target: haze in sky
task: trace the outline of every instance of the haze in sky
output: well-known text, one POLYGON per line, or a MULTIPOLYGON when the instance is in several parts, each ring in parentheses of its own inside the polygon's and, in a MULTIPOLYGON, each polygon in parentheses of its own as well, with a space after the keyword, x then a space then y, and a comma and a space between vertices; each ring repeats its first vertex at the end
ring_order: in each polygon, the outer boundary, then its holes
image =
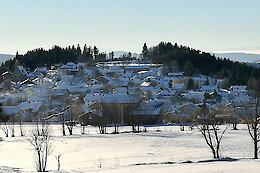
POLYGON ((247 1, 243 0, 221 0, 215 1, 201 0, 109 0, 23 0, 0 0, 0 53, 4 53, 15 54, 15 52, 24 53, 32 49, 42 47, 48 49, 54 45, 58 45, 63 47, 74 44, 97 46, 102 51, 122 50, 140 53, 143 45, 146 42, 148 46, 154 46, 162 41, 176 43, 189 46, 193 48, 211 52, 243 52, 260 53, 260 47, 259 43, 260 37, 260 24, 259 20, 260 16, 260 0, 254 0, 247 1))

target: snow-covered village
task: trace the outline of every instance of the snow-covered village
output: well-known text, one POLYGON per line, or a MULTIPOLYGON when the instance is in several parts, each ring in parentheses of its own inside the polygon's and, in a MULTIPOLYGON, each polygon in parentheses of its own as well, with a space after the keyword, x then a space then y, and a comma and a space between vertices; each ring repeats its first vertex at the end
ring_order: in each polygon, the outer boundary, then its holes
POLYGON ((78 114, 85 113, 81 116, 88 116, 88 122, 84 117, 83 123, 92 123, 96 117, 106 116, 106 107, 116 105, 113 109, 119 118, 108 123, 131 124, 129 117, 132 115, 143 116, 147 116, 146 124, 171 124, 174 118, 179 119, 179 123, 190 117, 192 112, 198 109, 204 102, 209 109, 220 108, 227 105, 234 108, 241 106, 253 99, 245 88, 248 86, 232 86, 226 90, 222 88, 223 79, 217 79, 206 76, 200 75, 193 77, 187 77, 183 72, 169 73, 164 74, 163 66, 159 64, 145 63, 137 61, 112 61, 110 62, 98 63, 94 66, 90 67, 85 63, 77 63, 57 64, 52 66, 51 70, 47 70, 46 67, 38 67, 32 72, 26 70, 23 66, 17 65, 13 73, 7 71, 2 74, 4 80, 1 84, 2 91, 0 100, 3 105, 2 109, 5 114, 12 115, 18 114, 26 121, 32 121, 38 116, 54 115, 47 120, 53 122, 59 122, 59 114, 66 106, 77 107, 78 114))
POLYGON ((147 173, 259 173, 260 167, 260 49, 259 0, 242 1, 168 0, 94 0, 46 0, 42 1, 26 0, 0 1, 0 155, 0 173, 28 173, 39 172, 62 173, 147 173))
MULTIPOLYGON (((33 162, 33 149, 30 145, 34 127, 41 130, 52 130, 51 136, 55 141, 52 147, 53 152, 42 154, 49 155, 49 164, 51 168, 45 170, 56 170, 57 157, 62 157, 62 169, 58 168, 58 172, 62 170, 76 172, 88 171, 125 172, 136 170, 136 172, 157 172, 161 166, 167 166, 162 168, 169 172, 174 168, 168 166, 177 163, 179 169, 185 172, 185 162, 211 162, 215 158, 228 162, 252 156, 251 141, 247 131, 244 115, 246 111, 245 106, 249 104, 254 105, 256 100, 246 86, 233 86, 223 89, 224 80, 198 74, 191 77, 186 76, 184 72, 167 72, 166 66, 139 59, 131 61, 115 61, 98 62, 94 64, 69 62, 65 64, 54 64, 48 69, 44 67, 38 67, 31 71, 16 63, 13 72, 7 71, 2 74, 1 93, 0 101, 2 105, 2 113, 10 119, 1 123, 1 147, 10 147, 9 143, 18 148, 25 147, 20 152, 14 150, 14 154, 8 154, 11 159, 6 159, 6 155, 0 158, 1 162, 10 167, 3 168, 4 171, 32 171, 34 167, 33 162), (203 122, 203 107, 215 117, 213 125, 207 118, 207 123, 203 122), (219 148, 224 132, 227 137, 233 140, 228 142, 224 139, 225 149, 219 148), (236 149, 230 148, 229 144, 234 142, 234 138, 238 138, 235 145, 236 149), (206 131, 205 126, 209 128, 217 128, 218 131, 206 131), (205 133, 220 133, 212 138, 205 133), (241 137, 249 140, 239 142, 241 137), (21 155, 32 155, 26 159, 21 155), (25 160, 14 162, 14 158, 25 160), (207 146, 207 140, 213 140, 207 146), (75 163, 70 159, 75 156, 75 163), (157 168, 150 165, 161 165, 157 168), (178 151, 176 156, 176 150, 184 150, 183 152, 178 151), (246 151, 241 152, 241 146, 246 151), (206 142, 204 142, 203 135, 205 135, 206 142), (20 167, 25 170, 18 169, 14 167, 20 167), (84 161, 84 166, 79 164, 84 161), (195 144, 190 143, 191 139, 195 144), (137 169, 134 165, 142 169, 137 169)), ((256 164, 244 160, 240 164, 256 164)), ((232 170, 237 163, 227 168, 232 170)), ((199 172, 203 172, 200 167, 199 172)))

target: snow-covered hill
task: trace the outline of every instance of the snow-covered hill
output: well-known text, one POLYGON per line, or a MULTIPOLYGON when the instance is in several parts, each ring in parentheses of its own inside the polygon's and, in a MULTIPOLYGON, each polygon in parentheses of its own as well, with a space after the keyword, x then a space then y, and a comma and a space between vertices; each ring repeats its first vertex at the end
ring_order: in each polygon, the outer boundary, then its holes
MULTIPOLYGON (((51 125, 54 140, 52 144, 53 152, 50 154, 47 165, 47 170, 53 173, 57 171, 57 161, 54 156, 61 154, 61 172, 71 173, 86 172, 127 173, 133 172, 140 173, 146 172, 153 173, 161 172, 196 173, 244 173, 248 172, 253 173, 258 173, 260 169, 260 162, 256 159, 249 159, 253 157, 253 150, 252 143, 245 125, 238 125, 239 130, 233 130, 230 127, 225 134, 221 146, 221 157, 226 157, 235 158, 235 161, 212 161, 212 155, 201 134, 196 128, 192 131, 185 127, 185 131, 180 131, 179 126, 163 126, 147 127, 147 132, 137 133, 104 134, 100 135, 97 127, 88 126, 86 129, 87 134, 81 136, 81 126, 74 127, 74 135, 70 136, 62 136, 60 129, 60 125, 51 125)), ((30 172, 35 171, 34 158, 34 151, 28 140, 31 131, 33 127, 30 125, 22 125, 27 132, 25 137, 19 137, 19 125, 15 126, 15 133, 16 137, 11 137, 5 138, 1 129, 0 134, 2 138, 0 142, 0 172, 30 172)), ((127 127, 120 127, 118 131, 131 131, 131 126, 127 127)), ((109 127, 107 133, 113 132, 113 127, 109 127)))

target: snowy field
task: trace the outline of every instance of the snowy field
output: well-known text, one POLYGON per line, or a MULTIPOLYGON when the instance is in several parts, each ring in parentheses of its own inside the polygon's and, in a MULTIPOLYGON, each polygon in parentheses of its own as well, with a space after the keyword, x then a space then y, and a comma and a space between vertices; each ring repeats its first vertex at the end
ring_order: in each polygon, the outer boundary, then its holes
MULTIPOLYGON (((234 131, 229 128, 224 137, 221 150, 221 156, 239 159, 236 161, 200 162, 212 159, 212 155, 209 149, 201 135, 197 129, 190 131, 188 128, 182 131, 176 126, 149 127, 147 132, 138 133, 102 134, 98 134, 98 128, 94 127, 87 127, 85 136, 80 134, 80 127, 76 127, 73 136, 61 136, 60 125, 51 125, 53 133, 54 139, 52 146, 53 151, 49 157, 47 166, 47 170, 53 172, 57 169, 57 163, 55 156, 61 154, 61 172, 106 172, 110 173, 155 172, 200 173, 244 173, 248 172, 253 173, 258 173, 260 169, 260 160, 249 159, 253 157, 252 143, 245 126, 243 125, 238 126, 239 130, 234 131)), ((0 172, 35 172, 34 156, 34 152, 28 141, 29 132, 32 126, 26 124, 26 137, 13 137, 6 138, 1 130, 0 135, 3 141, 0 142, 0 172)), ((120 127, 119 132, 130 131, 131 127, 120 127)), ((16 135, 19 135, 19 130, 17 125, 16 135)), ((108 132, 112 132, 113 128, 109 128, 108 132)))

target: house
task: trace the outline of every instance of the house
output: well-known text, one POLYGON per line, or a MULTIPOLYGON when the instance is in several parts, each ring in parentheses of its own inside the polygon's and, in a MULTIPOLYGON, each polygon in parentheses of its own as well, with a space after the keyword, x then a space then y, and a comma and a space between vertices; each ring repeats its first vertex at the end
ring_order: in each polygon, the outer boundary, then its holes
POLYGON ((200 108, 196 105, 192 103, 188 103, 186 104, 181 105, 179 109, 181 113, 182 118, 183 117, 187 117, 186 118, 190 116, 192 116, 193 113, 198 109, 200 108))
POLYGON ((121 124, 128 122, 129 116, 133 110, 137 107, 139 99, 131 95, 127 94, 119 93, 115 93, 117 94, 105 94, 101 101, 103 116, 104 116, 110 119, 110 123, 123 123, 121 124))
POLYGON ((177 72, 179 73, 168 73, 168 75, 171 79, 171 81, 174 87, 175 84, 184 84, 185 77, 183 73, 181 72, 177 72))
POLYGON ((46 105, 42 102, 23 102, 19 105, 18 105, 20 108, 19 114, 20 113, 22 117, 28 117, 32 115, 32 114, 35 115, 42 113, 45 113, 47 109, 46 105))
POLYGON ((27 77, 31 80, 32 80, 36 78, 43 78, 44 76, 42 73, 38 72, 31 72, 27 74, 27 77))
POLYGON ((23 81, 27 79, 28 77, 27 78, 28 73, 24 68, 23 66, 15 66, 14 70, 12 75, 13 81, 17 82, 19 81, 23 81))
POLYGON ((176 93, 176 91, 172 90, 162 90, 161 92, 160 90, 159 96, 163 98, 169 98, 173 97, 176 93))
POLYGON ((213 92, 218 89, 217 88, 216 86, 215 86, 211 86, 205 85, 203 86, 198 90, 202 92, 209 93, 213 92))
POLYGON ((188 92, 188 93, 183 95, 184 97, 191 100, 195 100, 197 102, 203 102, 204 98, 204 92, 197 92, 192 91, 188 92))
POLYGON ((183 72, 171 73, 172 72, 168 73, 168 76, 171 77, 180 77, 184 76, 183 72))
POLYGON ((74 75, 78 73, 79 71, 78 66, 75 64, 71 62, 66 63, 68 64, 62 66, 60 69, 61 73, 64 75, 74 75))
POLYGON ((62 103, 64 103, 70 99, 70 94, 71 94, 68 89, 67 89, 56 88, 52 90, 51 96, 51 100, 54 101, 62 103))
POLYGON ((239 92, 243 90, 247 90, 246 89, 247 86, 231 86, 230 89, 231 92, 239 92))
POLYGON ((22 116, 23 118, 27 118, 31 119, 36 118, 33 116, 35 116, 42 113, 46 112, 47 108, 45 104, 42 102, 22 102, 22 103, 16 106, 3 106, 3 112, 9 115, 14 115, 18 114, 22 116))
POLYGON ((231 98, 238 97, 239 95, 243 95, 247 93, 246 88, 246 86, 231 86, 230 89, 230 94, 231 98))
POLYGON ((51 84, 52 83, 52 79, 46 78, 36 78, 31 81, 37 85, 44 85, 51 84))
POLYGON ((27 79, 19 83, 21 86, 25 88, 28 87, 35 85, 36 84, 29 79, 27 79))
POLYGON ((103 99, 104 94, 100 93, 90 93, 86 95, 84 99, 85 104, 89 107, 90 106, 95 104, 96 103, 101 102, 102 97, 103 99))
POLYGON ((158 100, 148 100, 150 101, 142 102, 140 105, 137 109, 138 110, 133 111, 132 117, 133 116, 134 116, 143 124, 161 124, 162 122, 162 110, 163 102, 162 102, 158 100))
POLYGON ((208 78, 204 76, 201 76, 197 77, 192 77, 193 80, 196 86, 198 86, 198 88, 200 88, 205 85, 207 80, 208 80, 208 78))
POLYGON ((47 74, 47 68, 45 67, 38 67, 33 71, 35 72, 43 74, 45 77, 47 74))
POLYGON ((13 74, 9 71, 5 71, 7 72, 2 73, 2 79, 7 80, 12 80, 12 76, 13 74))

